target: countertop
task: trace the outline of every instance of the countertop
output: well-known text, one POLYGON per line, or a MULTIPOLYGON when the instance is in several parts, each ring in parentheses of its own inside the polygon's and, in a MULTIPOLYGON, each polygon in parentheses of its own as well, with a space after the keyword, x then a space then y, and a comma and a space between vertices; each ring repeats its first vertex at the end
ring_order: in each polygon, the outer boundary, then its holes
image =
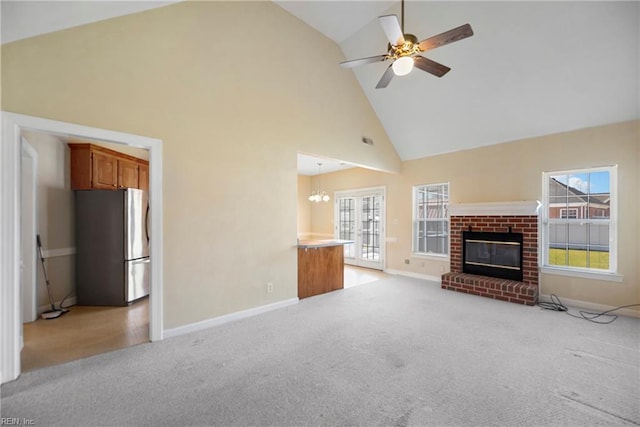
POLYGON ((324 239, 320 240, 298 240, 298 248, 306 249, 309 248, 315 248, 326 247, 337 246, 354 243, 355 242, 350 240, 328 239, 324 239))

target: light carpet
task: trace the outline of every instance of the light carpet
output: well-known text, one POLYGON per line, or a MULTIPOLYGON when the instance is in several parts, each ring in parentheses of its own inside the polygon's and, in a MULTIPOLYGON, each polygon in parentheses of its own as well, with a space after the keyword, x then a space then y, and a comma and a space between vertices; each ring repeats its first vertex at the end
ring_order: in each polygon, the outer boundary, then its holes
POLYGON ((431 426, 640 425, 640 319, 621 317, 611 325, 599 325, 556 312, 442 290, 437 283, 397 276, 383 280, 303 300, 297 305, 187 335, 125 349, 23 374, 18 380, 2 386, 2 416, 33 420, 35 425, 96 426, 100 425, 201 426, 431 426))

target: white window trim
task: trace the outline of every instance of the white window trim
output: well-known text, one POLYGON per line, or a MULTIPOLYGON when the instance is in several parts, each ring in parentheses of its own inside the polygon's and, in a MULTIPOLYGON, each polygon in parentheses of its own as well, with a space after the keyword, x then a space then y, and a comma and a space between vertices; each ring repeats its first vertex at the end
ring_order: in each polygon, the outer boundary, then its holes
POLYGON ((440 261, 445 261, 450 260, 450 256, 451 255, 447 254, 427 253, 413 252, 411 256, 413 258, 426 259, 430 259, 440 261))
POLYGON ((617 273, 605 272, 599 272, 596 270, 588 270, 575 267, 571 268, 568 267, 564 268, 556 266, 543 266, 540 271, 545 274, 564 276, 598 280, 616 282, 623 282, 623 275, 617 273))
POLYGON ((412 257, 429 259, 429 258, 437 260, 445 260, 450 258, 450 247, 451 243, 450 226, 450 202, 447 202, 445 210, 446 210, 445 218, 433 220, 434 221, 441 221, 445 220, 447 223, 448 245, 446 254, 431 252, 418 252, 416 249, 416 229, 415 225, 417 220, 416 215, 416 189, 423 187, 433 187, 446 185, 449 193, 449 201, 450 199, 450 182, 439 182, 441 183, 421 184, 412 186, 412 221, 411 225, 412 229, 411 235, 412 241, 412 257))
MULTIPOLYGON (((543 206, 541 214, 541 248, 539 262, 541 273, 608 281, 621 282, 624 276, 618 272, 617 259, 618 235, 617 231, 618 215, 617 165, 612 166, 592 167, 580 169, 546 172, 542 173, 542 196, 543 206), (598 172, 607 171, 610 175, 610 216, 608 221, 609 225, 609 270, 603 270, 551 265, 547 264, 549 248, 548 244, 549 234, 548 230, 549 220, 549 179, 552 175, 585 173, 586 172, 598 172)), ((574 222, 586 222, 581 219, 568 219, 574 222)), ((590 222, 603 221, 595 218, 588 221, 590 222)), ((568 220, 564 218, 563 222, 568 220)))

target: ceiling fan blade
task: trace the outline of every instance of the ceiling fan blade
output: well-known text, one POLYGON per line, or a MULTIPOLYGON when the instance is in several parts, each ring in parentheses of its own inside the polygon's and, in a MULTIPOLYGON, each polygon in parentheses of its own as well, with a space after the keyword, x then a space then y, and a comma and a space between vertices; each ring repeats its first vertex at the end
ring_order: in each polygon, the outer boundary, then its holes
POLYGON ((428 51, 447 44, 469 37, 473 35, 473 30, 469 24, 464 24, 464 25, 431 37, 420 42, 419 46, 422 51, 428 51))
POLYGON ((378 55, 376 56, 368 57, 359 59, 351 60, 344 61, 340 63, 340 66, 344 68, 350 68, 366 64, 385 61, 387 59, 387 55, 378 55))
POLYGON ((381 78, 376 86, 376 89, 385 88, 386 88, 392 79, 394 75, 394 72, 391 65, 390 65, 385 72, 381 78))
POLYGON ((392 46, 402 45, 405 41, 400 24, 396 15, 385 15, 379 17, 380 23, 389 41, 392 46))
POLYGON ((445 74, 450 71, 450 68, 446 66, 426 58, 418 55, 414 59, 414 66, 422 70, 432 74, 438 77, 441 77, 445 74))

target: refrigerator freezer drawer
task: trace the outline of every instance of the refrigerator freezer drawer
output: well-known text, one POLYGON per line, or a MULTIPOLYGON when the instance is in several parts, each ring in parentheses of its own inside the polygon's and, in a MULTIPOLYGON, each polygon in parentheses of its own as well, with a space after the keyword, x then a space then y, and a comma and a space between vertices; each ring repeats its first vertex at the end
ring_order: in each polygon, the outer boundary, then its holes
POLYGON ((127 302, 131 302, 149 294, 150 274, 150 261, 149 257, 125 262, 125 295, 127 302))

